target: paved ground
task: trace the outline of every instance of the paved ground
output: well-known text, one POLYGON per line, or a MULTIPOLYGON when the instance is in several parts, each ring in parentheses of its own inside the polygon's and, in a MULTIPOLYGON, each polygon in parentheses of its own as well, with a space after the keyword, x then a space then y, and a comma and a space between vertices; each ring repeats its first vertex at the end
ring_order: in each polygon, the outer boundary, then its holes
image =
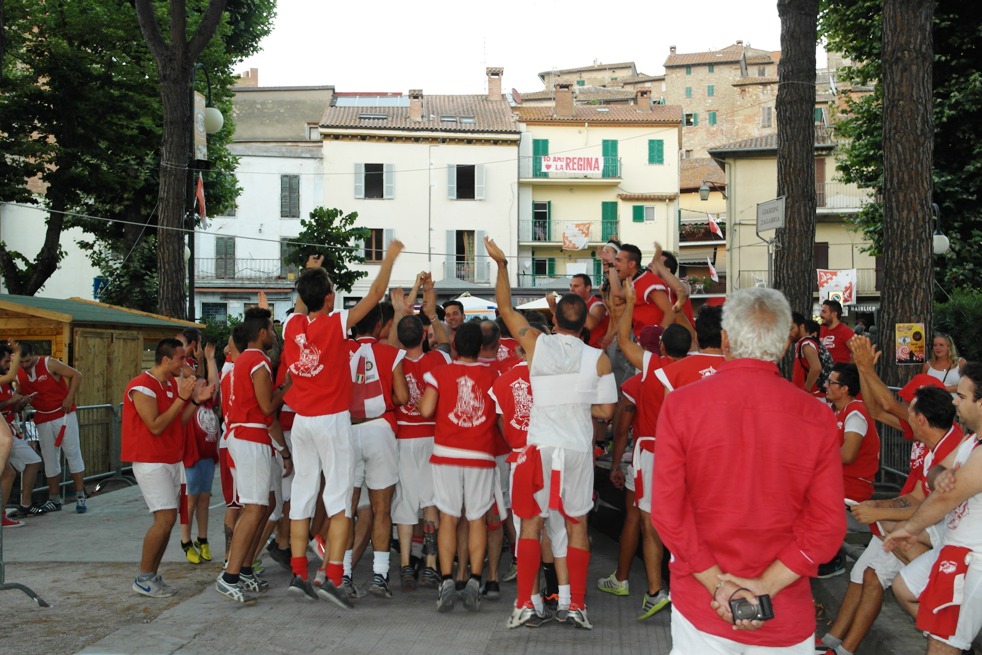
MULTIPOLYGON (((635 618, 644 588, 639 561, 631 574, 632 596, 619 598, 591 590, 597 579, 615 569, 616 542, 597 529, 592 532, 594 554, 590 571, 589 612, 595 628, 591 633, 551 624, 539 629, 507 629, 505 625, 514 596, 514 583, 504 583, 502 601, 486 602, 479 613, 469 613, 459 607, 450 615, 436 613, 434 591, 401 592, 396 588, 392 600, 361 599, 355 611, 344 612, 325 602, 303 602, 287 595, 288 573, 272 562, 266 570, 271 589, 255 607, 241 607, 215 594, 211 587, 221 562, 192 566, 185 561, 174 534, 160 573, 180 591, 175 598, 159 600, 137 596, 129 588, 136 571, 141 541, 150 520, 137 488, 122 489, 90 499, 88 514, 78 515, 68 509, 58 514, 30 519, 26 528, 3 530, 7 582, 27 583, 53 607, 40 608, 18 590, 0 591, 0 642, 5 653, 58 655, 78 652, 88 654, 204 654, 238 652, 290 653, 339 651, 350 655, 388 653, 435 655, 439 653, 523 653, 568 655, 639 652, 668 654, 671 647, 669 610, 640 624, 635 618)), ((862 653, 922 653, 924 644, 895 604, 889 603, 879 621, 879 634, 862 653)), ((845 586, 842 576, 816 590, 816 596, 831 616, 845 586)), ((216 553, 222 552, 221 508, 214 508, 209 524, 216 553)), ((355 571, 356 584, 365 584, 370 576, 370 554, 355 571)))

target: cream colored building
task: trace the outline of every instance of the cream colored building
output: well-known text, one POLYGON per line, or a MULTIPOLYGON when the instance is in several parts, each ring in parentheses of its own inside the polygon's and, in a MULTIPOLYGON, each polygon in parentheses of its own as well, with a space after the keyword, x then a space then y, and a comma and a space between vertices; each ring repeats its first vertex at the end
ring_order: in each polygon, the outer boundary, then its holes
POLYGON ((681 107, 650 103, 650 89, 639 89, 637 104, 628 106, 575 105, 570 82, 557 84, 555 106, 515 106, 522 132, 518 204, 518 287, 564 288, 570 275, 584 272, 600 282, 600 264, 596 250, 615 233, 623 242, 637 244, 649 258, 654 240, 673 248, 677 238, 681 107))
MULTIPOLYGON (((775 198, 777 191, 777 161, 776 134, 736 142, 709 149, 710 155, 725 168, 727 215, 731 218, 727 235, 727 268, 730 272, 727 283, 727 291, 758 285, 770 286, 771 281, 768 272, 768 245, 756 234, 756 209, 758 204, 775 198)), ((851 229, 846 219, 872 200, 869 192, 835 180, 835 144, 825 129, 817 129, 815 149, 816 165, 816 234, 814 246, 816 268, 836 270, 855 268, 857 272, 857 304, 846 309, 851 313, 872 312, 879 306, 878 259, 863 251, 867 243, 858 232, 851 229)), ((793 308, 807 315, 812 308, 793 308)), ((774 230, 762 235, 773 240, 774 230)), ((816 305, 823 299, 817 297, 817 279, 816 275, 816 305)))

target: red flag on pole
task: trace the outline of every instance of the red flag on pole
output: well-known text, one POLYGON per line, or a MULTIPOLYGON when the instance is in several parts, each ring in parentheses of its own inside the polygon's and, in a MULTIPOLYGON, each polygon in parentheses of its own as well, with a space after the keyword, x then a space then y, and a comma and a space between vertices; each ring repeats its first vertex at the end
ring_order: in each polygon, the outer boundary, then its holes
POLYGON ((719 225, 710 214, 707 213, 708 222, 709 222, 710 231, 721 239, 725 239, 722 231, 719 225))
POLYGON ((710 278, 715 282, 719 282, 719 278, 716 270, 710 258, 707 255, 707 261, 710 273, 710 278))
POLYGON ((195 198, 199 216, 203 224, 206 221, 207 217, 204 192, 203 177, 199 171, 198 181, 197 179, 195 194, 195 198))

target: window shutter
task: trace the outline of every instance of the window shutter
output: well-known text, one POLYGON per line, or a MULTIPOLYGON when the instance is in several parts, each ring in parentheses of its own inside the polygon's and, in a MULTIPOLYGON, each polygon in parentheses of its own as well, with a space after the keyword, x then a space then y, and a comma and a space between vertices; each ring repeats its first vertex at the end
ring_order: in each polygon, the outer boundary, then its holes
POLYGON ((448 199, 456 199, 457 195, 456 184, 456 174, 457 172, 455 164, 447 164, 448 180, 448 199))
POLYGON ((489 278, 489 270, 487 253, 484 241, 485 235, 485 231, 477 230, 475 234, 475 282, 488 282, 489 278))
POLYGON ((708 85, 707 88, 707 96, 712 97, 714 96, 714 85, 708 85))
POLYGON ((632 222, 640 223, 644 222, 644 205, 634 205, 632 208, 632 222))
POLYGON ((692 114, 693 121, 692 119, 692 125, 694 126, 698 126, 698 114, 694 112, 692 114))
POLYGON ((456 272, 456 230, 446 230, 445 278, 449 279, 453 279, 457 277, 456 272))
POLYGON ((685 87, 685 98, 692 98, 692 87, 685 87))
POLYGON ((281 217, 288 217, 290 209, 290 176, 283 175, 281 178, 281 196, 280 200, 281 204, 281 217))
POLYGON ((617 201, 603 201, 601 204, 602 236, 603 241, 609 240, 617 231, 617 201))
POLYGON ((354 198, 359 199, 363 199, 365 196, 364 186, 365 178, 365 168, 364 163, 354 163, 354 198))
POLYGON ((656 140, 648 140, 648 164, 664 164, 664 140, 658 139, 656 140))
POLYGON ((708 112, 708 124, 711 125, 716 125, 717 123, 717 112, 715 111, 712 111, 708 112))
POLYGON ((551 220, 551 200, 545 202, 546 214, 546 241, 552 241, 551 232, 552 223, 551 220))
POLYGON ((290 217, 300 217, 300 175, 295 175, 293 176, 289 176, 290 184, 290 217))
POLYGON ((475 167, 475 187, 474 198, 477 200, 485 200, 485 191, 486 187, 485 180, 485 168, 484 164, 477 164, 475 167))
POLYGON ((550 257, 546 259, 547 267, 547 276, 551 278, 556 276, 555 268, 555 257, 550 257))
POLYGON ((603 260, 595 257, 593 259, 593 286, 598 288, 602 286, 604 281, 604 275, 603 260))
POLYGON ((549 154, 549 141, 546 139, 533 139, 533 177, 548 177, 548 174, 542 170, 542 157, 549 154))
POLYGON ((387 252, 391 243, 394 239, 394 229, 385 229, 384 232, 383 247, 385 252, 387 252))
POLYGON ((383 164, 383 182, 384 186, 383 197, 385 199, 394 199, 395 190, 394 189, 395 184, 394 169, 394 164, 383 164))
POLYGON ((618 140, 602 140, 602 152, 604 160, 603 165, 603 178, 618 177, 618 140))

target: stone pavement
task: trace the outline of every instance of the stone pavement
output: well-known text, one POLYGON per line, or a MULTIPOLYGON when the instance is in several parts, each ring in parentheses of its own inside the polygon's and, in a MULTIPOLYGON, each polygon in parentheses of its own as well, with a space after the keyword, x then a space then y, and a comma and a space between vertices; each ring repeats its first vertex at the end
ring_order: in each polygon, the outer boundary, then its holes
MULTIPOLYGON (((390 653, 432 655, 447 653, 523 653, 568 655, 640 652, 668 654, 671 648, 669 610, 641 623, 635 620, 645 586, 641 561, 636 559, 631 578, 632 595, 624 599, 595 591, 596 580, 615 569, 617 543, 599 530, 591 529, 593 549, 588 590, 589 615, 595 630, 583 631, 552 623, 537 629, 505 627, 515 592, 515 583, 503 583, 501 601, 484 603, 480 612, 470 614, 459 605, 451 614, 436 613, 434 590, 403 593, 398 588, 397 558, 393 557, 393 597, 390 601, 365 596, 351 612, 343 611, 326 602, 304 602, 287 595, 289 573, 267 559, 266 577, 272 588, 252 607, 238 606, 215 593, 210 582, 220 573, 221 561, 193 567, 184 560, 176 528, 160 571, 180 592, 174 599, 149 599, 133 593, 129 588, 135 574, 143 536, 150 520, 138 488, 130 487, 93 497, 86 515, 75 515, 70 504, 63 513, 28 519, 28 527, 3 531, 7 581, 28 584, 55 607, 40 609, 18 591, 0 593, 0 609, 6 619, 34 624, 58 643, 58 630, 65 631, 60 648, 29 640, 12 653, 154 654, 265 653, 318 653, 339 650, 347 655, 390 653), (83 591, 64 587, 65 573, 84 572, 83 591), (71 605, 66 617, 56 612, 71 605)), ((895 603, 889 600, 862 653, 921 653, 925 643, 895 603)), ((831 618, 845 588, 845 576, 815 583, 816 597, 831 618)), ((223 550, 222 507, 213 501, 209 532, 216 556, 223 550)), ((355 571, 356 585, 366 586, 372 570, 370 551, 355 571)), ((11 632, 0 641, 10 645, 11 632)))

